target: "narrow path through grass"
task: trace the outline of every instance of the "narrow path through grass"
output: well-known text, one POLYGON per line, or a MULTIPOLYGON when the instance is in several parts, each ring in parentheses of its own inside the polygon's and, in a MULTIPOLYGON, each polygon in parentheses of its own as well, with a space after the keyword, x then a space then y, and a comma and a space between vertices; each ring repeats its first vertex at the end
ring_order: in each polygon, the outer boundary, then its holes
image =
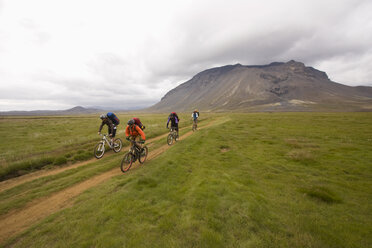
MULTIPOLYGON (((3 181, 0 182, 0 192, 4 191, 11 188, 15 187, 19 185, 39 178, 48 176, 58 174, 67 170, 74 169, 94 162, 98 160, 95 158, 94 158, 81 162, 75 163, 71 165, 67 166, 50 169, 41 170, 18 177, 13 178, 3 181)), ((153 143, 159 140, 168 136, 168 133, 166 133, 158 136, 147 141, 149 147, 150 147, 154 144, 153 143)), ((107 151, 104 157, 116 155, 114 153, 110 150, 111 151, 107 151)), ((181 128, 180 131, 184 130, 189 129, 192 127, 190 126, 186 126, 188 127, 181 128)), ((126 146, 121 149, 125 150, 129 149, 129 146, 126 146)))

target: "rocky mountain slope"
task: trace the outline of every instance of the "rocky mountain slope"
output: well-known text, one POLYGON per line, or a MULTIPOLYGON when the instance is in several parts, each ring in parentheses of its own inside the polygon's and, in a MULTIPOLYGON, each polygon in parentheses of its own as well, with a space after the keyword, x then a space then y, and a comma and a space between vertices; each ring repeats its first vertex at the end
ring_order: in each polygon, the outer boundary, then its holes
POLYGON ((372 87, 361 86, 352 87, 333 82, 328 77, 326 73, 292 60, 286 63, 272 63, 268 65, 256 66, 245 66, 238 64, 209 69, 199 73, 190 80, 182 84, 170 91, 156 104, 146 110, 160 112, 177 111, 189 111, 196 108, 202 111, 372 111, 372 87))

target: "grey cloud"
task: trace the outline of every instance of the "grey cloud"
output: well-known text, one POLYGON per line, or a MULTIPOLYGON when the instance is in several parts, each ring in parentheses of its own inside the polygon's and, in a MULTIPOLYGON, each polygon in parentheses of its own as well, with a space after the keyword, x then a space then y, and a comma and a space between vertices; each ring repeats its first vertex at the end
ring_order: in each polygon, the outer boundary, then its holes
MULTIPOLYGON (((370 46, 372 42, 372 20, 370 16, 372 9, 372 2, 365 0, 318 1, 312 2, 291 0, 258 2, 234 0, 230 2, 215 0, 213 1, 200 1, 196 4, 183 3, 183 8, 170 15, 168 23, 163 27, 165 31, 157 36, 157 27, 151 25, 153 20, 148 20, 149 29, 145 30, 146 25, 141 25, 134 34, 130 33, 123 38, 129 40, 142 37, 123 48, 119 45, 111 47, 111 39, 120 39, 117 33, 107 32, 100 43, 93 43, 82 61, 87 69, 87 73, 73 74, 37 72, 25 82, 35 83, 35 89, 30 93, 30 85, 20 89, 2 88, 0 92, 0 98, 54 100, 75 105, 92 106, 107 106, 111 104, 125 108, 145 107, 155 103, 168 91, 191 78, 198 72, 216 66, 239 63, 247 65, 267 64, 275 61, 284 62, 293 59, 327 72, 331 78, 341 83, 358 84, 371 84, 372 52, 370 46), (47 82, 46 88, 40 83, 47 82), (131 47, 134 43, 139 47, 131 47)), ((30 19, 24 18, 20 22, 23 28, 32 33, 32 41, 42 46, 56 37, 46 32, 30 19)), ((0 77, 5 74, 0 62, 0 77)), ((69 50, 65 51, 74 59, 74 53, 69 50)), ((90 25, 87 19, 81 30, 90 25)), ((103 34, 95 34, 91 36, 99 38, 103 34)), ((76 45, 74 52, 78 52, 80 47, 76 45)), ((0 0, 0 12, 3 5, 0 0)), ((101 32, 106 27, 100 27, 101 32)))
MULTIPOLYGON (((204 15, 194 16, 185 19, 190 21, 190 25, 184 25, 188 21, 184 21, 180 29, 184 30, 183 38, 172 56, 166 58, 165 66, 160 68, 161 63, 158 63, 157 72, 161 75, 169 74, 182 76, 191 72, 195 73, 214 64, 227 64, 231 63, 256 64, 269 63, 275 61, 286 61, 294 59, 310 64, 314 64, 321 60, 331 59, 337 56, 356 54, 364 54, 371 44, 372 38, 371 25, 362 25, 354 27, 352 22, 356 22, 356 18, 364 18, 359 16, 362 7, 371 9, 371 5, 366 1, 350 1, 336 6, 331 10, 325 10, 323 4, 311 11, 314 11, 306 16, 298 16, 292 17, 280 16, 280 10, 275 17, 268 17, 267 23, 257 23, 256 27, 262 25, 261 32, 252 31, 244 27, 236 33, 232 33, 231 37, 217 36, 213 40, 213 32, 218 31, 218 25, 223 23, 223 19, 212 28, 203 21, 204 15), (354 30, 350 31, 349 25, 353 26, 354 30), (357 12, 349 10, 357 8, 357 12)), ((229 28, 222 24, 221 28, 229 28)))

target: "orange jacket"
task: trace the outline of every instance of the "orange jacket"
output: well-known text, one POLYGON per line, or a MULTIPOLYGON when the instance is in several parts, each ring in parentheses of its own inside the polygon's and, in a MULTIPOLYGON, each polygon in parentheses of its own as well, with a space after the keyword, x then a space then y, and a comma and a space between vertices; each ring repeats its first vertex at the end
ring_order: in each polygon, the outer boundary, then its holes
POLYGON ((138 137, 136 136, 140 135, 142 139, 142 140, 146 140, 146 138, 144 132, 136 125, 132 125, 135 127, 130 128, 128 124, 125 130, 125 133, 127 137, 130 136, 138 137))

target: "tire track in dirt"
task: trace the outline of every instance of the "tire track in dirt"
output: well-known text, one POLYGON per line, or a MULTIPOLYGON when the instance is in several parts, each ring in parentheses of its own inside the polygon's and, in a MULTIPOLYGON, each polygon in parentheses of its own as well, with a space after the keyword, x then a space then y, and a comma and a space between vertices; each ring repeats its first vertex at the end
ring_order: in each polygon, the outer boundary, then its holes
MULTIPOLYGON (((76 163, 71 165, 47 170, 42 170, 24 175, 22 176, 10 179, 0 182, 0 192, 1 192, 27 182, 40 178, 53 175, 58 174, 67 170, 74 169, 87 164, 97 161, 96 157, 88 160, 81 162, 76 163)), ((163 138, 167 137, 168 133, 166 133, 150 139, 147 141, 150 147, 151 143, 163 138)), ((125 150, 129 149, 129 145, 121 148, 125 150)), ((112 156, 115 154, 105 154, 106 158, 108 156, 112 156)), ((179 130, 182 130, 190 127, 185 127, 181 129, 179 130)))
MULTIPOLYGON (((0 244, 30 227, 30 226, 48 216, 56 212, 73 205, 73 198, 74 198, 88 189, 102 183, 115 176, 124 175, 118 167, 93 177, 87 180, 58 192, 50 196, 28 203, 24 208, 10 212, 2 216, 0 222, 0 244)), ((148 156, 148 160, 153 159, 171 147, 166 144, 150 152, 148 156)), ((194 132, 190 131, 180 137, 182 140, 188 137, 194 132)), ((212 121, 205 126, 200 128, 201 129, 214 125, 215 121, 212 121)), ((168 135, 168 132, 166 135, 162 135, 155 138, 157 140, 168 135)), ((131 170, 132 170, 140 166, 139 165, 135 165, 131 170)))

